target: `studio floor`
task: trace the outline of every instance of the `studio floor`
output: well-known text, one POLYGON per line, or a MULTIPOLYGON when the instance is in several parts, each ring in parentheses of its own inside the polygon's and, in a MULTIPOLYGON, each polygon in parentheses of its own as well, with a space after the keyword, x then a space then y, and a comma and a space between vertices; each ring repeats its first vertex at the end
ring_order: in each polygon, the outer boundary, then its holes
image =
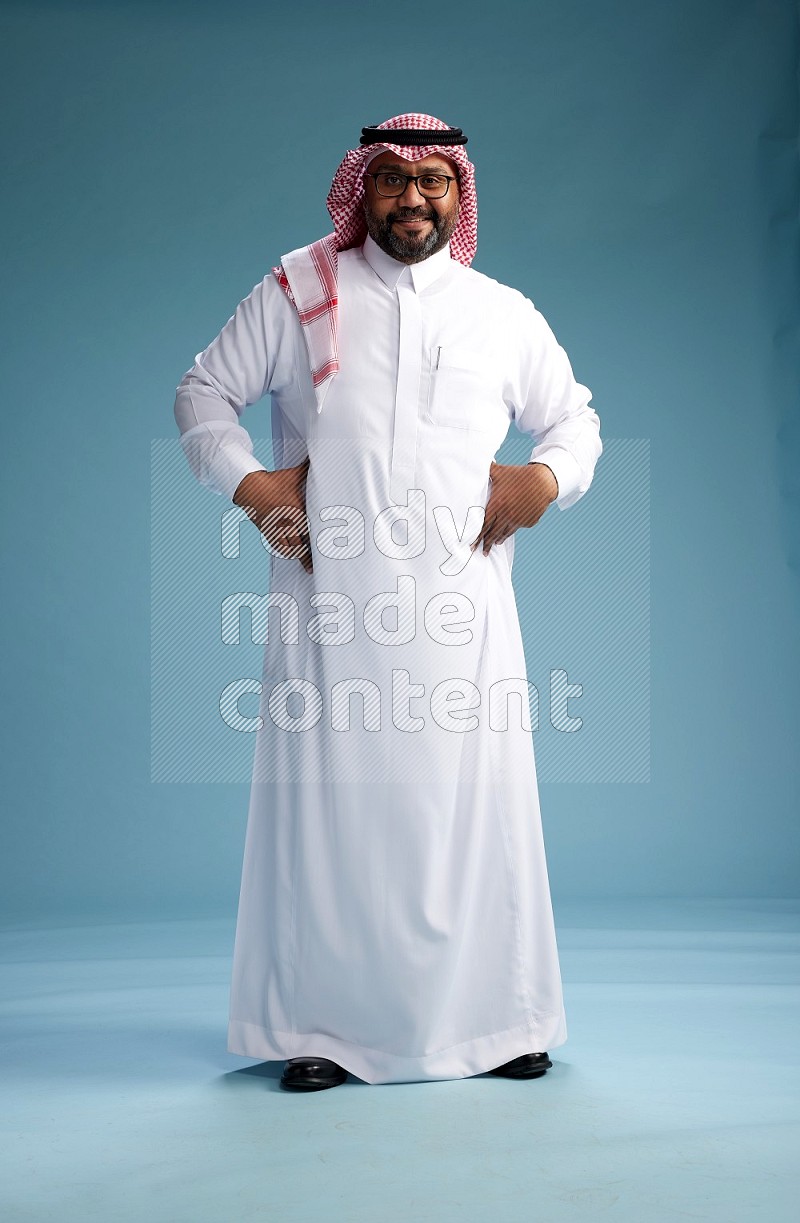
POLYGON ((795 1223, 799 1193, 798 988, 800 904, 787 901, 660 901, 556 905, 569 1037, 545 1078, 517 1083, 486 1074, 465 1080, 368 1086, 350 1075, 345 1085, 316 1093, 288 1093, 278 1087, 282 1062, 260 1064, 226 1053, 228 990, 234 919, 18 927, 0 933, 2 988, 3 1131, 0 1206, 4 1222, 235 1223, 267 1219, 289 1223, 557 1223, 573 1219, 795 1223))

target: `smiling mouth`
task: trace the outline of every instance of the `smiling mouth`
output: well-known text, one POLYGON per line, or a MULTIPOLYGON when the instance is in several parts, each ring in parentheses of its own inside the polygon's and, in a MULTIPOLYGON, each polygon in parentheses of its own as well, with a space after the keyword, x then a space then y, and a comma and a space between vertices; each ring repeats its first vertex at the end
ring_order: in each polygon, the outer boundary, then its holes
POLYGON ((394 223, 408 227, 417 228, 423 225, 431 222, 431 218, 398 218, 394 223))

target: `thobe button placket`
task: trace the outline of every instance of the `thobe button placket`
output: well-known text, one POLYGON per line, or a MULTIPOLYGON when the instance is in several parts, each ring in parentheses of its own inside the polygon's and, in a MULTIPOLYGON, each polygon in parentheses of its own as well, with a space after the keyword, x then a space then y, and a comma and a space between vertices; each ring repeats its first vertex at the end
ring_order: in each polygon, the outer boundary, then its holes
POLYGON ((390 473, 390 496, 395 503, 407 503, 408 490, 414 486, 422 354, 422 320, 419 300, 409 274, 407 283, 397 283, 400 321, 399 350, 396 397, 390 473))

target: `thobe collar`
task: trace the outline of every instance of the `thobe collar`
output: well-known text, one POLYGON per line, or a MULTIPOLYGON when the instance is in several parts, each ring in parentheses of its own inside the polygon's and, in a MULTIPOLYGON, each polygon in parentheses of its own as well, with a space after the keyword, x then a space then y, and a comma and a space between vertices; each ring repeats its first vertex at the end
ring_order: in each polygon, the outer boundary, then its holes
POLYGON ((439 251, 419 263, 408 265, 400 262, 387 253, 368 235, 365 240, 362 250, 363 256, 373 270, 389 289, 395 290, 400 282, 411 283, 417 294, 439 279, 452 265, 449 243, 439 251))

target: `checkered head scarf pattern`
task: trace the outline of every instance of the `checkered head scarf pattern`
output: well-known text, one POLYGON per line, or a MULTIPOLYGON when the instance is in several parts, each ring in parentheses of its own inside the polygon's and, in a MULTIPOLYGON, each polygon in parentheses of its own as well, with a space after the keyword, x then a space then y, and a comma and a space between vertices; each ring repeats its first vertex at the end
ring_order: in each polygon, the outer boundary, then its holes
POLYGON ((327 390, 339 369, 337 336, 338 288, 338 252, 362 245, 367 235, 363 206, 365 169, 378 152, 386 149, 407 160, 417 161, 437 153, 447 157, 458 168, 460 199, 458 222, 450 241, 451 256, 466 266, 471 264, 477 245, 477 203, 474 168, 463 147, 465 139, 452 143, 458 131, 433 116, 415 113, 397 115, 369 130, 368 142, 347 153, 337 169, 326 201, 335 232, 309 245, 288 253, 272 271, 297 310, 308 349, 317 409, 321 410, 327 390), (410 143, 407 133, 412 130, 431 135, 432 144, 410 143), (392 143, 389 133, 393 130, 405 132, 401 143, 392 143), (448 133, 441 144, 435 143, 435 132, 448 133), (387 142, 377 139, 378 132, 387 131, 387 142))

